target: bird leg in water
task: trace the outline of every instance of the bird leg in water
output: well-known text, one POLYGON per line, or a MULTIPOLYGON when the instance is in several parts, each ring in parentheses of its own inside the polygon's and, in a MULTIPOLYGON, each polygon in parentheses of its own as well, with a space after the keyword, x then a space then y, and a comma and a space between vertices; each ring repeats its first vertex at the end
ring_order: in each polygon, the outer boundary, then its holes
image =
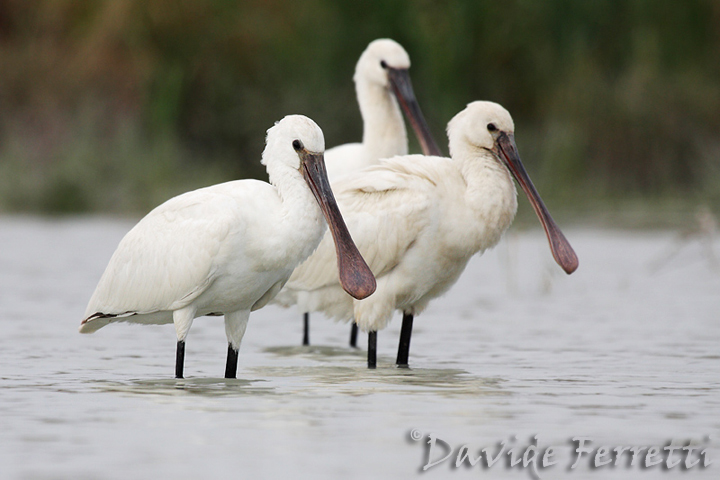
POLYGON ((176 356, 175 376, 178 380, 184 378, 183 375, 184 366, 185 346, 185 341, 177 341, 176 356))
POLYGON ((370 331, 368 335, 368 355, 367 360, 369 369, 375 369, 377 361, 376 359, 377 355, 377 331, 370 331))
POLYGON ((307 347, 310 343, 309 342, 309 312, 305 312, 303 316, 303 322, 304 326, 303 339, 302 345, 307 347))
POLYGON ((350 341, 349 343, 352 348, 357 348, 357 343, 358 329, 357 324, 353 321, 351 326, 350 341))
POLYGON ((229 378, 233 379, 236 378, 237 365, 238 361, 238 350, 233 348, 229 342, 228 347, 227 361, 226 364, 225 378, 229 378))
POLYGON ((414 317, 411 313, 404 312, 403 316, 397 357, 396 362, 397 366, 401 368, 408 368, 409 351, 414 317))

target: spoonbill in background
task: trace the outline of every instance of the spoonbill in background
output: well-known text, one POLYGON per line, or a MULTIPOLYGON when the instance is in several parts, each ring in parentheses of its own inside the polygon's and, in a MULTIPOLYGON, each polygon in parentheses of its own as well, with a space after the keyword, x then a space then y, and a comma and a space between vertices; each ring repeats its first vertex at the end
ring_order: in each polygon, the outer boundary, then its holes
POLYGON ((326 231, 326 220, 336 245, 340 284, 355 298, 365 298, 375 290, 375 280, 351 239, 331 191, 323 160, 324 140, 321 129, 307 117, 295 115, 286 117, 268 130, 266 147, 262 156, 271 184, 255 180, 239 180, 203 188, 174 197, 151 211, 121 241, 88 304, 79 332, 90 333, 112 322, 128 322, 146 324, 174 323, 177 335, 176 378, 183 378, 185 340, 194 318, 205 315, 224 315, 228 349, 225 378, 236 378, 238 352, 247 324, 250 312, 264 306, 280 291, 295 267, 314 251, 326 231))
MULTIPOLYGON (((513 178, 518 182, 528 197, 546 232, 553 256, 566 273, 571 274, 578 266, 577 256, 551 217, 525 170, 515 146, 513 118, 502 106, 489 102, 473 102, 447 124, 451 159, 416 155, 395 157, 364 170, 362 175, 348 176, 335 182, 334 189, 339 206, 359 248, 377 278, 377 292, 365 300, 354 300, 343 292, 338 283, 330 240, 326 234, 315 253, 297 268, 284 288, 283 297, 302 303, 301 307, 311 311, 320 311, 339 320, 354 320, 361 330, 369 332, 368 367, 376 366, 376 332, 387 326, 395 309, 400 310, 411 327, 413 317, 423 311, 431 300, 443 294, 456 282, 472 256, 496 245, 514 218, 517 208, 517 194, 513 178)), ((409 350, 409 333, 404 343, 402 331, 396 364, 407 367, 409 350)))
MULTIPOLYGON (((326 151, 325 158, 329 177, 332 182, 343 175, 378 163, 381 158, 387 158, 408 153, 408 139, 405 124, 402 117, 401 107, 415 132, 424 155, 442 155, 428 127, 416 98, 409 75, 410 59, 407 53, 400 44, 390 39, 377 39, 370 43, 360 57, 356 66, 354 77, 358 102, 363 122, 363 143, 353 143, 337 146, 326 151)), ((304 312, 304 324, 303 345, 309 345, 309 313, 304 312)), ((353 322, 350 342, 352 346, 356 345, 357 328, 353 322)))

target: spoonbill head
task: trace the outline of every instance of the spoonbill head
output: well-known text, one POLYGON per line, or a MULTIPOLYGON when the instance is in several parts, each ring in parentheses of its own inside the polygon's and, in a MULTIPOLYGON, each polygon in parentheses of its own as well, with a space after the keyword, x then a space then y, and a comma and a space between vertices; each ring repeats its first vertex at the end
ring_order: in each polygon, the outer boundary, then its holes
POLYGON ((398 42, 388 39, 378 39, 370 43, 357 62, 354 76, 357 98, 363 120, 363 143, 354 143, 337 146, 327 151, 326 156, 328 171, 331 180, 344 174, 377 164, 379 159, 408 154, 408 140, 402 113, 403 111, 416 134, 424 155, 442 155, 428 127, 415 95, 409 73, 410 61, 408 54, 398 42))
POLYGON ((460 151, 470 145, 491 151, 496 159, 507 169, 524 191, 542 225, 547 236, 553 257, 560 267, 569 275, 578 268, 578 258, 567 240, 553 219, 521 162, 514 136, 514 124, 509 112, 499 105, 492 102, 478 101, 470 104, 450 121, 448 125, 449 147, 452 156, 454 151, 460 151))
POLYGON ((392 77, 388 75, 388 71, 402 71, 407 72, 411 65, 409 55, 401 45, 390 39, 378 39, 371 42, 366 49, 361 55, 356 65, 355 73, 353 78, 356 83, 366 82, 370 83, 374 83, 384 88, 392 88, 392 77))
POLYGON ((290 115, 268 130, 267 143, 262 162, 267 167, 272 184, 281 173, 276 171, 275 162, 279 165, 288 165, 294 169, 299 169, 318 204, 330 228, 330 232, 333 238, 337 255, 339 280, 346 292, 353 297, 359 299, 365 298, 373 293, 376 287, 375 279, 356 247, 349 233, 335 201, 328 178, 323 156, 324 146, 324 138, 321 129, 309 118, 299 115, 290 115), (277 149, 278 155, 273 154, 277 149))
POLYGON ((390 39, 379 39, 370 43, 358 62, 354 79, 358 87, 358 95, 360 90, 360 84, 364 82, 375 83, 391 91, 402 109, 416 134, 422 150, 425 155, 433 155, 438 156, 443 155, 433 137, 425 120, 415 95, 409 73, 410 63, 409 56, 402 46, 390 39))
POLYGON ((312 120, 302 115, 288 115, 267 130, 266 145, 262 155, 261 164, 265 165, 267 169, 271 169, 276 165, 283 164, 298 170, 302 161, 302 156, 298 154, 295 142, 299 142, 305 152, 314 152, 315 156, 323 156, 325 149, 325 145, 323 133, 319 126, 312 120))
POLYGON ((339 281, 353 298, 365 298, 375 289, 375 280, 349 235, 329 186, 323 160, 324 141, 321 129, 307 117, 288 116, 269 129, 262 162, 267 168, 271 184, 254 180, 239 180, 200 189, 174 197, 151 211, 124 237, 113 255, 90 300, 80 327, 80 333, 90 333, 110 323, 121 321, 148 324, 175 323, 177 336, 176 377, 182 378, 186 337, 194 318, 205 315, 224 315, 228 347, 225 377, 235 378, 238 350, 245 331, 250 312, 264 306, 278 293, 296 266, 314 251, 329 226, 338 252, 339 281))

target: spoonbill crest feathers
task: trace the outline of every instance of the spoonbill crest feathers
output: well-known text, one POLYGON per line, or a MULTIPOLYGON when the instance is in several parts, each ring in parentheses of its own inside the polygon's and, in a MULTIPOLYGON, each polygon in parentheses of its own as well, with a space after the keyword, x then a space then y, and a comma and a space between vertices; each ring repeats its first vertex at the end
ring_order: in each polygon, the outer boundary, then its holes
POLYGON ((267 130, 266 145, 262 155, 261 163, 266 166, 276 159, 281 158, 298 168, 300 163, 298 156, 293 147, 293 143, 296 139, 301 142, 301 146, 309 152, 316 153, 323 153, 325 149, 324 135, 320 127, 311 119, 302 115, 287 115, 267 130))

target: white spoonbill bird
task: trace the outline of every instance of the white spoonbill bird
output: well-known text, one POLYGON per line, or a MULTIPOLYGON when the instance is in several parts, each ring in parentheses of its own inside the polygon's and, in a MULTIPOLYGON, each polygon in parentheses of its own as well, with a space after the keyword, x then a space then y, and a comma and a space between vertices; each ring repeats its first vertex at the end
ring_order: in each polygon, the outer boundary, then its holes
MULTIPOLYGON (((363 122, 363 138, 361 143, 353 143, 337 146, 326 151, 325 158, 329 177, 332 182, 343 175, 378 163, 380 159, 408 153, 408 139, 405 124, 402 117, 401 108, 414 130, 424 155, 442 155, 427 125, 415 95, 409 75, 410 57, 401 45, 390 39, 376 39, 369 44, 357 62, 354 76, 357 98, 363 122)), ((309 314, 304 312, 304 328, 303 345, 309 345, 309 314)), ((355 346, 357 330, 354 323, 351 335, 351 345, 355 346)))
POLYGON ((205 315, 224 315, 228 349, 225 378, 236 378, 238 350, 246 328, 250 312, 264 306, 280 291, 295 267, 314 251, 326 232, 326 219, 337 247, 340 282, 354 298, 365 298, 375 290, 375 280, 353 243, 341 216, 329 185, 323 159, 324 139, 321 129, 307 117, 295 115, 286 117, 268 130, 266 147, 262 156, 271 184, 255 180, 239 180, 200 189, 174 197, 151 211, 121 241, 88 304, 79 332, 90 333, 112 322, 129 322, 145 324, 174 323, 177 335, 176 378, 183 378, 185 340, 194 318, 205 315))
POLYGON ((369 332, 368 367, 375 368, 376 332, 388 324, 395 309, 402 311, 410 327, 410 332, 402 332, 397 362, 398 366, 407 366, 410 334, 413 317, 423 311, 431 300, 446 292, 457 280, 472 256, 496 245, 516 214, 518 200, 513 177, 524 190, 544 227, 554 259, 569 275, 579 266, 577 256, 551 217, 521 163, 514 139, 514 125, 510 114, 500 105, 489 102, 473 102, 449 122, 448 131, 451 159, 416 155, 395 157, 364 170, 362 175, 348 176, 334 183, 336 199, 356 243, 377 279, 377 292, 365 300, 356 300, 345 294, 338 283, 331 241, 326 235, 313 255, 297 268, 284 288, 283 299, 294 301, 308 311, 320 311, 339 320, 354 320, 361 329, 369 332))

